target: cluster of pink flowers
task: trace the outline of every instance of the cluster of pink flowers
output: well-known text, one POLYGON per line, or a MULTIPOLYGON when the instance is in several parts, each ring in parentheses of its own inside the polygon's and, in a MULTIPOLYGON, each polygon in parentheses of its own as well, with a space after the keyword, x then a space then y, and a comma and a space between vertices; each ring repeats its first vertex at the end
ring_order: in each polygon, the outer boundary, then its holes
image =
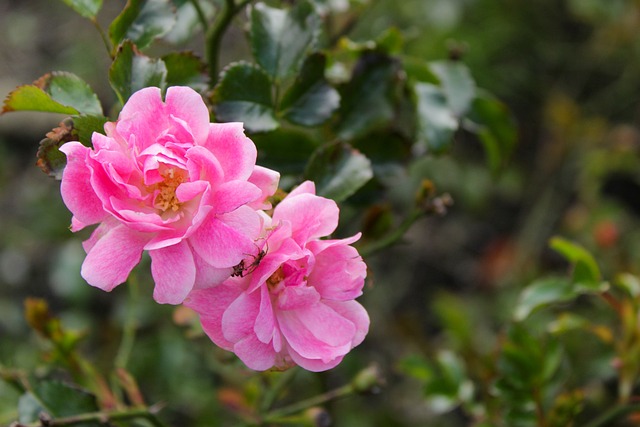
POLYGON ((235 353, 248 367, 258 370, 287 367, 296 364, 313 371, 327 370, 338 364, 347 352, 364 340, 370 321, 364 308, 353 299, 361 295, 367 268, 353 245, 360 235, 341 240, 326 239, 338 225, 339 208, 333 201, 316 195, 313 182, 303 182, 272 210, 268 200, 277 190, 279 173, 256 165, 256 145, 245 135, 241 123, 209 123, 209 112, 200 95, 188 87, 169 87, 163 100, 159 88, 147 88, 132 94, 116 121, 105 124, 105 135, 94 132, 92 149, 74 141, 60 147, 68 158, 61 185, 62 198, 73 215, 71 231, 99 224, 83 245, 87 254, 80 273, 89 284, 108 291, 125 282, 145 250, 149 253, 155 286, 153 296, 158 303, 186 304, 199 314, 204 330, 214 343, 235 353))

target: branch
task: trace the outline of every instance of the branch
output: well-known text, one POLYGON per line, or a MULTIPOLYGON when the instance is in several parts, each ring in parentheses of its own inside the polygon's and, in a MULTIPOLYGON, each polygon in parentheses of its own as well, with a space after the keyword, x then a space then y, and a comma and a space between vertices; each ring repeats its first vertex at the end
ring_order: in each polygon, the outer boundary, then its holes
POLYGON ((105 423, 138 418, 144 418, 156 427, 167 427, 155 415, 161 410, 163 405, 154 405, 147 408, 137 408, 124 410, 106 411, 95 412, 50 419, 47 415, 41 415, 39 421, 27 424, 14 423, 9 427, 42 427, 69 426, 94 421, 101 423, 105 423))

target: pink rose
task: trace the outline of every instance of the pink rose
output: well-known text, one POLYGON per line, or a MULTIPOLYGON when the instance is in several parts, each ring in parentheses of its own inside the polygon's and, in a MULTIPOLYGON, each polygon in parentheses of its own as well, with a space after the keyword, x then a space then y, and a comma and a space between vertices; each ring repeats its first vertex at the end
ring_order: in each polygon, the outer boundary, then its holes
POLYGON ((361 343, 368 331, 369 318, 364 308, 353 299, 361 295, 366 275, 366 266, 356 249, 349 245, 359 239, 359 235, 343 240, 319 240, 334 231, 338 223, 339 210, 335 202, 315 195, 314 184, 307 181, 289 194, 274 210, 272 219, 265 217, 265 238, 258 256, 245 258, 242 269, 236 269, 236 275, 218 286, 193 291, 185 300, 185 304, 197 311, 204 329, 213 342, 225 349, 233 351, 248 367, 257 370, 264 370, 274 367, 281 369, 296 364, 310 371, 322 371, 335 367, 351 349, 361 343))
POLYGON ((161 303, 179 304, 192 289, 223 282, 233 271, 233 267, 249 254, 256 251, 254 242, 261 230, 261 216, 255 210, 267 207, 266 198, 275 192, 279 177, 278 173, 255 165, 257 148, 245 135, 241 123, 214 124, 209 122, 209 112, 200 95, 189 87, 170 87, 163 102, 159 88, 149 87, 134 93, 123 108, 116 122, 108 122, 105 126, 106 136, 95 132, 92 137, 93 149, 71 141, 60 148, 67 155, 67 164, 62 177, 61 191, 64 202, 73 214, 72 232, 93 224, 100 224, 84 245, 87 255, 80 272, 88 283, 107 291, 124 282, 133 268, 140 261, 143 250, 148 250, 151 260, 151 270, 155 282, 154 299, 161 303))

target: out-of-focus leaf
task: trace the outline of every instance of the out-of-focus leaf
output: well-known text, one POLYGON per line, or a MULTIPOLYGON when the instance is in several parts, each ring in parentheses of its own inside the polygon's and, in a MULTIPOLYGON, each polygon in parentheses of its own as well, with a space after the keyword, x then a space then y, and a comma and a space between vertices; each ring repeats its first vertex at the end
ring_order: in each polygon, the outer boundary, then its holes
MULTIPOLYGON (((65 383, 54 380, 46 380, 35 384, 30 392, 25 393, 20 399, 18 408, 19 414, 19 421, 22 423, 29 423, 38 421, 40 414, 44 412, 52 419, 59 417, 64 417, 93 412, 99 410, 95 396, 85 391, 65 383)), ((102 424, 98 422, 83 422, 75 425, 86 427, 100 427, 102 424)))
POLYGON ((61 0, 66 4, 83 17, 91 19, 95 19, 102 6, 103 0, 61 0))
POLYGON ((208 78, 206 74, 206 66, 201 59, 191 52, 174 52, 162 57, 167 69, 166 83, 167 87, 172 86, 189 86, 198 91, 204 91, 207 87, 208 78))
POLYGON ((550 247, 557 252, 574 265, 573 278, 574 282, 595 290, 600 287, 601 275, 598 265, 592 255, 583 247, 560 237, 555 237, 550 240, 550 247))
POLYGON ((637 298, 640 294, 640 279, 636 276, 628 273, 624 273, 616 276, 614 283, 617 287, 624 290, 629 296, 633 298, 637 298))
MULTIPOLYGON (((175 23, 169 32, 162 37, 162 39, 177 45, 181 45, 191 40, 196 31, 202 31, 202 27, 196 9, 191 0, 171 0, 175 10, 176 19, 175 23)), ((208 21, 211 22, 215 12, 215 8, 212 2, 206 1, 199 1, 199 5, 208 21)))
POLYGON ((517 130, 515 122, 508 108, 501 102, 487 93, 481 91, 473 101, 469 115, 469 118, 473 124, 467 127, 468 130, 477 134, 483 145, 486 153, 488 165, 492 171, 496 172, 503 166, 513 150, 517 139, 517 130))
POLYGON ((341 119, 338 125, 338 134, 341 138, 349 140, 357 138, 377 129, 388 126, 394 117, 394 110, 396 90, 400 77, 400 65, 396 60, 384 54, 369 52, 362 55, 349 82, 340 89, 341 98, 340 115, 341 119))
POLYGON ((276 169, 282 174, 289 174, 302 175, 309 160, 317 146, 313 140, 305 133, 299 132, 294 130, 280 128, 270 132, 262 133, 253 135, 252 138, 256 145, 258 150, 258 163, 265 167, 276 169))
POLYGON ((429 64, 434 73, 439 79, 449 107, 455 116, 459 119, 466 114, 470 107, 472 101, 475 97, 476 87, 475 83, 468 68, 462 63, 458 61, 439 61, 429 64))
POLYGON ((519 321, 523 320, 536 310, 543 307, 554 303, 570 301, 577 296, 573 285, 569 280, 562 278, 546 278, 535 281, 524 289, 519 298, 514 311, 514 316, 515 320, 519 321))
POLYGON ((20 86, 8 95, 4 103, 2 113, 13 111, 38 111, 68 114, 102 114, 102 108, 99 100, 87 83, 74 74, 66 72, 53 72, 44 75, 31 85, 20 86))
POLYGON ((270 131, 276 129, 279 124, 275 117, 274 108, 271 93, 271 84, 267 75, 264 71, 255 65, 244 62, 238 62, 229 65, 223 71, 219 82, 214 89, 212 98, 214 105, 217 120, 223 122, 239 121, 243 122, 246 129, 252 132, 270 131))
POLYGON ((111 40, 114 46, 117 46, 126 39, 131 40, 139 49, 143 49, 152 43, 155 39, 160 37, 169 32, 175 23, 175 16, 171 2, 168 0, 128 0, 125 7, 119 16, 115 18, 109 28, 109 32, 111 40))
POLYGON ((443 350, 439 352, 435 361, 432 365, 432 370, 430 378, 425 382, 424 391, 428 403, 432 410, 439 413, 446 412, 453 409, 460 404, 469 400, 473 394, 473 383, 467 378, 463 361, 453 352, 443 350))
POLYGON ((412 355, 404 358, 399 362, 399 370, 406 375, 423 381, 427 381, 433 377, 433 371, 428 361, 422 357, 417 355, 412 355))
POLYGON ((558 316, 556 320, 550 323, 547 327, 548 331, 553 334, 560 335, 571 331, 582 330, 592 333, 605 343, 609 344, 613 342, 613 331, 607 327, 593 324, 589 319, 574 313, 566 312, 558 316))
POLYGON ((462 300, 450 294, 441 294, 434 300, 433 309, 437 315, 445 331, 454 341, 457 345, 456 349, 461 350, 469 347, 471 343, 474 330, 473 324, 469 316, 469 312, 462 300))
POLYGON ((404 46, 404 38, 401 32, 395 27, 392 27, 385 30, 381 35, 377 37, 375 41, 376 45, 376 49, 385 53, 392 55, 401 53, 404 46))
POLYGON ((164 63, 161 59, 150 58, 140 53, 132 42, 126 40, 119 48, 115 59, 109 71, 109 79, 112 87, 117 94, 123 105, 133 93, 143 88, 152 86, 159 87, 163 89, 166 87, 167 69, 164 63))
POLYGON ((454 132, 458 129, 458 121, 449 106, 445 95, 441 89, 437 86, 429 83, 416 83, 414 87, 415 91, 417 112, 417 131, 418 141, 426 146, 429 151, 437 153, 444 151, 450 146, 454 132))
POLYGON ((326 121, 339 106, 340 96, 336 90, 328 84, 324 76, 326 60, 325 56, 321 54, 314 54, 307 58, 300 73, 291 87, 285 94, 280 106, 283 115, 288 121, 305 126, 316 126, 326 121))
POLYGON ((333 199, 338 202, 346 199, 367 183, 374 176, 371 167, 371 163, 368 158, 347 144, 341 143, 335 143, 318 148, 313 155, 305 171, 305 178, 315 182, 318 195, 333 199))
POLYGON ((409 79, 413 81, 429 83, 436 85, 440 82, 439 78, 434 73, 430 66, 430 63, 421 58, 406 56, 402 58, 403 67, 409 79))
POLYGON ((253 54, 258 63, 272 79, 278 81, 296 73, 300 67, 304 58, 313 48, 317 34, 320 21, 312 5, 307 0, 297 1, 293 8, 286 10, 269 7, 263 3, 259 3, 254 6, 251 13, 251 32, 250 37, 253 54))

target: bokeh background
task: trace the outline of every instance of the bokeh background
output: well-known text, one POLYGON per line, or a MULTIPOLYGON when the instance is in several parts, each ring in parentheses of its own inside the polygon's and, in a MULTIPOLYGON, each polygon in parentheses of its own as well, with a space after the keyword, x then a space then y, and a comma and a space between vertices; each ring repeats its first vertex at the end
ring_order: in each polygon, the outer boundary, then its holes
MULTIPOLYGON (((640 100, 640 1, 628 0, 371 0, 354 21, 350 39, 367 40, 394 26, 405 35, 405 54, 435 60, 457 55, 468 65, 479 87, 489 90, 509 106, 518 124, 518 145, 507 167, 496 176, 488 170, 481 145, 461 132, 448 155, 424 159, 411 166, 415 176, 431 178, 440 192, 449 192, 455 202, 445 216, 424 219, 414 225, 400 244, 368 259, 370 278, 361 303, 369 310, 372 322, 368 340, 349 355, 338 369, 322 374, 297 373, 290 395, 310 395, 343 384, 358 370, 375 361, 387 380, 379 393, 332 402, 329 406, 335 426, 466 426, 469 420, 459 410, 441 414, 425 398, 421 381, 406 373, 413 359, 431 357, 444 347, 456 349, 456 338, 449 333, 452 323, 463 322, 476 351, 490 353, 500 339, 520 290, 540 274, 566 271, 566 264, 548 248, 548 238, 558 234, 581 243, 594 254, 606 278, 618 271, 640 273, 640 100)), ((13 113, 0 117, 0 363, 38 373, 45 344, 24 322, 23 300, 29 296, 46 298, 68 328, 86 332, 82 351, 107 371, 118 346, 130 296, 124 285, 108 295, 85 284, 78 273, 84 254, 79 242, 88 236, 69 232, 70 215, 60 199, 59 184, 34 167, 38 141, 64 117, 41 113, 13 113)), ((240 366, 232 356, 219 350, 192 329, 174 307, 155 305, 151 299, 152 284, 143 278, 134 309, 139 328, 129 367, 150 402, 168 401, 164 414, 173 425, 233 425, 234 419, 227 407, 239 390, 251 394, 252 374, 238 369, 230 376, 224 365, 240 366)), ((90 84, 107 108, 116 101, 105 76, 110 62, 96 29, 60 2, 48 0, 0 1, 0 97, 54 69, 74 72, 90 84)), ((605 383, 611 374, 606 352, 590 341, 569 342, 576 383, 605 383), (591 365, 581 364, 580 354, 593 356, 591 365)), ((241 18, 225 38, 222 64, 248 56, 241 18)), ((15 419, 18 394, 0 382, 0 426, 15 419)), ((124 1, 109 0, 99 18, 106 26, 122 7, 124 1)), ((389 204, 401 203, 402 188, 387 196, 389 204)), ((196 33, 190 48, 201 54, 201 36, 196 33)), ((344 229, 359 228, 361 224, 343 224, 344 229)), ((580 308, 587 313, 593 309, 587 302, 580 308)))

